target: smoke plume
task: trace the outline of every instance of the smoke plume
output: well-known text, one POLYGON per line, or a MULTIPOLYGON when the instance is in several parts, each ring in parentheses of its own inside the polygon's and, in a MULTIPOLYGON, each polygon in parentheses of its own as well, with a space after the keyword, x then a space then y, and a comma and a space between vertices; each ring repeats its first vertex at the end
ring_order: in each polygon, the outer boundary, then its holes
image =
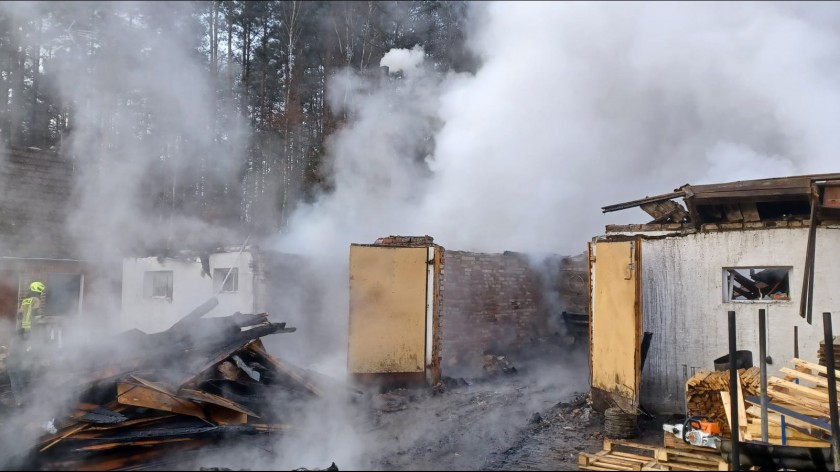
MULTIPOLYGON (((349 94, 354 119, 331 143, 336 191, 299 209, 279 246, 297 251, 329 247, 345 248, 351 242, 369 242, 385 234, 431 234, 445 247, 462 250, 580 253, 589 238, 603 232, 603 224, 645 220, 638 211, 601 215, 600 206, 669 191, 685 183, 705 183, 829 171, 840 142, 831 127, 840 112, 835 72, 840 46, 836 31, 837 7, 824 4, 736 3, 716 4, 492 2, 473 5, 471 48, 483 63, 475 75, 436 75, 430 67, 371 90, 365 78, 350 73, 333 82, 333 89, 349 94)), ((385 55, 397 67, 416 50, 394 50, 385 55)))

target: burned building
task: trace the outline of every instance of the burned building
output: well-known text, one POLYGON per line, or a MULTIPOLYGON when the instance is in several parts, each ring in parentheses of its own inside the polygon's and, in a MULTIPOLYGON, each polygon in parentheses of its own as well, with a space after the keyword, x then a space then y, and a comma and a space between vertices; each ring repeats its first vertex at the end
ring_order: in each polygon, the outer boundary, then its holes
POLYGON ((840 256, 834 249, 840 241, 840 174, 821 174, 705 185, 685 185, 670 193, 604 207, 604 212, 640 207, 654 218, 647 224, 607 225, 605 234, 594 238, 589 245, 591 336, 591 382, 593 399, 600 408, 616 405, 631 409, 641 405, 649 410, 667 413, 684 413, 686 380, 700 369, 714 370, 715 359, 727 354, 727 311, 737 312, 738 348, 752 351, 758 358, 758 309, 765 309, 768 317, 768 352, 774 372, 798 352, 803 358, 816 357, 822 333, 821 319, 811 313, 840 311, 840 296, 835 288, 840 272, 840 256))
POLYGON ((65 217, 73 205, 74 185, 74 166, 72 161, 58 153, 32 148, 12 148, 0 150, 0 186, 3 190, 3 197, 0 201, 0 323, 7 328, 0 330, 0 344, 8 343, 15 320, 20 298, 25 297, 30 283, 38 279, 47 285, 44 309, 45 314, 55 320, 67 320, 83 312, 84 300, 89 297, 94 272, 89 265, 79 259, 71 240, 65 230, 65 217))
POLYGON ((585 270, 583 258, 553 256, 534 256, 509 252, 493 254, 448 250, 434 243, 431 237, 391 236, 379 239, 373 244, 352 244, 350 251, 350 312, 348 358, 348 371, 361 380, 377 379, 395 382, 435 384, 442 376, 480 376, 488 358, 508 357, 514 361, 523 359, 531 348, 540 343, 567 342, 562 317, 564 310, 582 311, 585 298, 585 270))

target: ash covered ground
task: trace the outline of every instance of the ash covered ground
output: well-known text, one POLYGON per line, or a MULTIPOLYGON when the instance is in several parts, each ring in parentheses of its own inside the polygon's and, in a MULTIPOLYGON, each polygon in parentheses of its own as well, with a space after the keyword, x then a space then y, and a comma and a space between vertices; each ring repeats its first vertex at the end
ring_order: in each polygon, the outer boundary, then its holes
POLYGON ((358 430, 367 449, 365 468, 375 470, 566 470, 577 468, 577 456, 580 451, 597 451, 601 448, 603 419, 587 405, 588 364, 585 352, 564 350, 558 346, 539 357, 514 365, 515 373, 496 371, 481 379, 447 379, 443 389, 400 389, 369 397, 370 409, 359 419, 358 430))
MULTIPOLYGON (((326 470, 333 462, 339 470, 576 470, 579 451, 597 452, 602 446, 603 417, 591 409, 588 403, 588 363, 586 349, 549 345, 527 359, 500 359, 481 376, 474 378, 448 378, 439 386, 366 392, 354 395, 349 403, 339 402, 338 410, 330 408, 328 398, 323 407, 307 408, 301 405, 299 412, 313 419, 312 410, 321 411, 306 429, 294 428, 260 445, 250 441, 235 445, 226 441, 205 450, 192 460, 152 464, 180 470, 326 470), (351 452, 334 447, 341 443, 353 448, 351 452), (339 421, 333 421, 339 410, 344 417, 339 421)), ((334 392, 339 392, 340 384, 336 383, 334 392)))

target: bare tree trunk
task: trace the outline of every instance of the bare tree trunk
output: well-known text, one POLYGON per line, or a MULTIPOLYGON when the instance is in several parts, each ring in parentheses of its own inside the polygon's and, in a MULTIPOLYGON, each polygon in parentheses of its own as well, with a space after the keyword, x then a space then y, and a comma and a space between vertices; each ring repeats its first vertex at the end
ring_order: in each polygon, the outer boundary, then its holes
POLYGON ((284 107, 284 136, 286 140, 284 169, 280 204, 281 218, 281 225, 285 225, 291 196, 290 194, 296 162, 299 158, 296 154, 296 141, 293 137, 293 128, 300 123, 300 97, 296 90, 297 82, 296 78, 299 74, 296 64, 300 34, 302 30, 301 17, 302 5, 300 1, 292 1, 288 3, 284 22, 286 37, 287 68, 284 107))
POLYGON ((232 45, 233 23, 233 7, 229 2, 226 13, 227 23, 227 68, 226 72, 227 76, 227 94, 229 98, 228 106, 233 106, 233 58, 232 45))
POLYGON ((15 146, 19 146, 23 144, 21 141, 21 126, 24 106, 23 95, 25 76, 25 68, 26 50, 24 46, 18 46, 17 64, 13 72, 13 78, 14 88, 12 94, 10 120, 10 145, 15 146))
POLYGON ((40 71, 41 53, 41 42, 43 23, 42 17, 38 18, 38 27, 35 45, 33 45, 32 89, 32 97, 30 114, 28 140, 31 145, 37 145, 42 144, 35 141, 38 113, 38 95, 40 71))
POLYGON ((267 51, 269 35, 268 26, 268 18, 263 16, 262 30, 261 45, 264 56, 263 61, 260 78, 260 85, 258 105, 258 127, 263 130, 269 129, 270 125, 267 121, 266 90, 268 61, 268 55, 267 51))
POLYGON ((241 103, 243 116, 250 117, 249 102, 250 59, 251 35, 251 22, 246 19, 243 29, 243 39, 242 62, 243 66, 242 77, 242 92, 241 103))

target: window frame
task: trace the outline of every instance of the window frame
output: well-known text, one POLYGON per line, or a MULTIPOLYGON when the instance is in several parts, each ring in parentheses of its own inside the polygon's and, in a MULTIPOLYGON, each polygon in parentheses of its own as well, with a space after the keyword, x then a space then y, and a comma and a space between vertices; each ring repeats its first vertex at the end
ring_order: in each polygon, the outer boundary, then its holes
POLYGON ((174 292, 174 271, 170 270, 147 270, 144 272, 143 287, 143 298, 157 300, 172 300, 174 292), (161 276, 166 276, 166 283, 165 294, 161 295, 156 295, 156 289, 160 287, 160 280, 157 278, 161 276))
POLYGON ((722 282, 722 293, 723 303, 771 304, 778 303, 791 303, 793 300, 791 286, 791 278, 793 271, 793 266, 777 265, 754 265, 752 266, 725 266, 721 268, 722 282), (733 299, 735 281, 735 277, 730 274, 730 270, 738 271, 742 275, 750 270, 761 271, 769 269, 780 270, 786 270, 787 288, 787 298, 781 299, 733 299))
POLYGON ((238 267, 225 267, 223 268, 213 268, 214 294, 215 293, 222 293, 233 294, 239 292, 239 274, 238 267), (232 290, 224 290, 227 285, 231 285, 232 290), (230 270, 230 277, 225 281, 225 277, 227 274, 230 270), (221 286, 223 281, 225 282, 225 286, 221 286))

